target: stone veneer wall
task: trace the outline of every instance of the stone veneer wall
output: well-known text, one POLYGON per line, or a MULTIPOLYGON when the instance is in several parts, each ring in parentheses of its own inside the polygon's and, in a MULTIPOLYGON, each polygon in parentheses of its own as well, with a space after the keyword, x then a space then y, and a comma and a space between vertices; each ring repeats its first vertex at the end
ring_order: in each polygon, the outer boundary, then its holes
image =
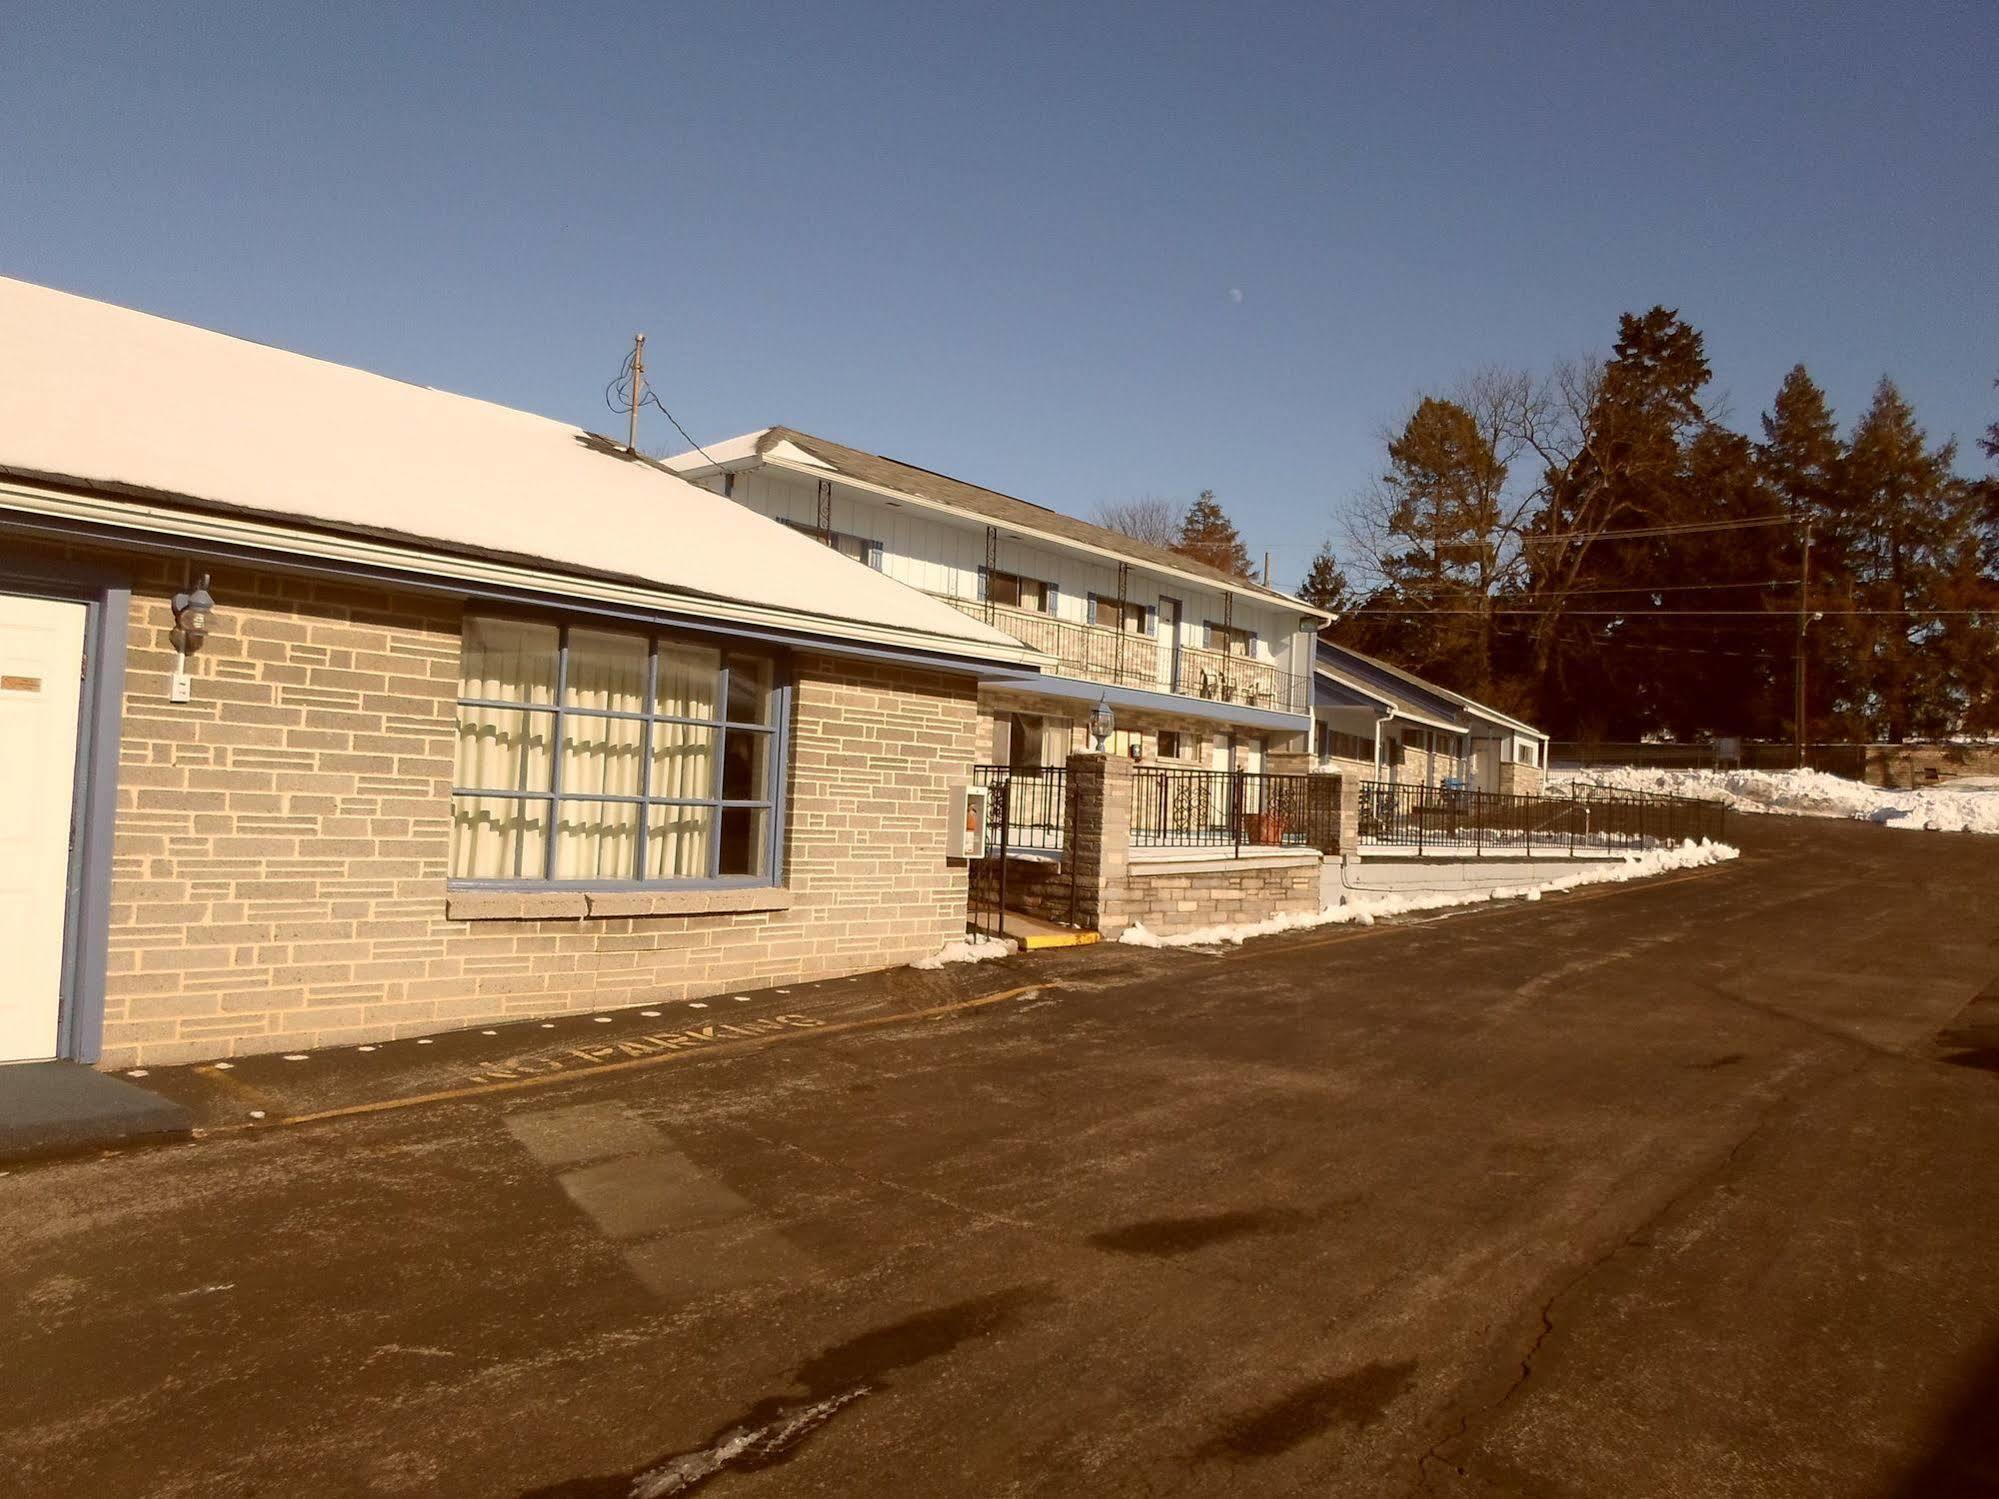
POLYGON ((1314 912, 1320 908, 1321 858, 1281 857, 1267 861, 1256 859, 1213 861, 1208 869, 1172 863, 1156 871, 1147 869, 1145 861, 1135 861, 1128 872, 1118 910, 1123 926, 1142 925, 1154 933, 1168 935, 1208 926, 1256 922, 1277 914, 1314 912))
POLYGON ((1497 790, 1504 794, 1539 795, 1543 789, 1545 773, 1542 767, 1507 761, 1499 766, 1497 790))
POLYGON ((169 703, 171 594, 184 585, 181 564, 135 554, 38 547, 9 538, 10 557, 86 558, 128 573, 133 585, 122 731, 102 1066, 168 1062, 376 1040, 478 1023, 697 997, 736 987, 843 975, 907 961, 963 935, 966 869, 944 857, 949 786, 964 779, 975 752, 975 688, 969 678, 796 652, 784 889, 750 895, 450 895, 446 887, 461 605, 451 598, 210 562, 217 627, 195 659, 193 701, 169 703))

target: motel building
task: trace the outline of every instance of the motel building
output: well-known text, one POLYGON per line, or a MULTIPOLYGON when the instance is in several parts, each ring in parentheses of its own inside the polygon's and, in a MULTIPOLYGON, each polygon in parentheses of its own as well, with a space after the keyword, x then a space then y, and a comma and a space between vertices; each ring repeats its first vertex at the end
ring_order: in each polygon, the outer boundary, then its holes
POLYGON ((1317 770, 1355 777, 1369 784, 1436 790, 1450 785, 1472 791, 1522 795, 1539 795, 1544 784, 1548 736, 1535 727, 1375 657, 1322 639, 1316 653, 1314 750, 1317 770))
POLYGON ((790 428, 773 426, 667 460, 674 471, 1024 644, 1045 658, 1042 671, 989 674, 979 685, 979 744, 985 769, 1028 773, 1058 770, 1072 754, 1099 748, 1088 726, 1100 704, 1114 725, 1101 747, 1132 762, 1193 770, 1264 773, 1281 760, 1302 770, 1313 730, 1313 638, 1332 617, 1291 596, 1038 504, 790 428))
MULTIPOLYGON (((0 926, 11 977, 0 997, 0 1063, 66 1058, 110 1068, 312 1048, 856 973, 913 960, 964 934, 967 867, 946 854, 953 791, 994 743, 996 712, 980 684, 1002 679, 1022 694, 1065 637, 1033 641, 840 555, 809 536, 575 427, 11 280, 0 280, 0 842, 0 926)), ((1296 606, 1231 613, 1216 589, 1184 590, 1173 669, 1152 620, 1161 598, 1137 600, 1156 671, 1221 672, 1236 715, 1180 713, 1181 754, 1202 753, 1206 738, 1307 728, 1296 606), (1211 617, 1258 643, 1197 635, 1211 617)), ((1078 702, 1063 692, 1021 697, 1013 725, 1047 725, 1078 702)), ((807 504, 831 469, 803 461, 807 504)), ((882 538, 853 511, 844 529, 882 538)))

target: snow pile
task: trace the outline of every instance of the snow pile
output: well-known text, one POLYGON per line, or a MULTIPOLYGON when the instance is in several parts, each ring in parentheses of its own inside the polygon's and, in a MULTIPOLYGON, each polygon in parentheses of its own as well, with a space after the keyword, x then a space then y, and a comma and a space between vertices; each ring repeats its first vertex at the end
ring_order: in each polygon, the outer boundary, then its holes
POLYGON ((1515 899, 1538 901, 1545 892, 1558 892, 1590 884, 1621 882, 1720 863, 1740 856, 1731 845, 1689 840, 1679 846, 1628 855, 1618 864, 1600 864, 1525 886, 1443 892, 1363 894, 1350 895, 1342 904, 1312 912, 1280 914, 1259 922, 1206 927, 1164 937, 1138 925, 1127 929, 1117 939, 1123 944, 1153 948, 1219 945, 1292 930, 1339 924, 1371 925, 1378 919, 1431 910, 1515 899))
MULTIPOLYGON (((1780 771, 1659 769, 1597 767, 1576 772, 1575 782, 1613 789, 1674 795, 1718 801, 1740 812, 1851 818, 1904 829, 1999 834, 1999 788, 1983 783, 1911 790, 1876 787, 1813 770, 1796 769, 1780 771)), ((1550 786, 1548 794, 1559 795, 1559 787, 1550 786)))
POLYGON ((1012 942, 997 938, 977 937, 948 943, 935 953, 913 961, 907 966, 922 970, 936 970, 950 964, 979 962, 1009 956, 1016 950, 1012 942))

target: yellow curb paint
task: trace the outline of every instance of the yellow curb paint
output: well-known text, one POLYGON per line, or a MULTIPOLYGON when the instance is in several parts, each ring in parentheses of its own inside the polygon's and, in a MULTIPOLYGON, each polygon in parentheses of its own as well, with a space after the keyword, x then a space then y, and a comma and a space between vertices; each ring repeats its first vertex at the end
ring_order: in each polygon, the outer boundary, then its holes
POLYGON ((1101 941, 1101 933, 1094 931, 1074 931, 1069 932, 1029 935, 1017 939, 1024 950, 1038 950, 1092 945, 1101 941))

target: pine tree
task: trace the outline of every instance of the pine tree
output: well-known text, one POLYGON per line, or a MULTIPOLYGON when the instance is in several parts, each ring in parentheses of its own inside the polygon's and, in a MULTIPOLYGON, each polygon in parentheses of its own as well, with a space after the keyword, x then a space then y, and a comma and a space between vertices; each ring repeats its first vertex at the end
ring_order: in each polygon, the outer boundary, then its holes
POLYGON ((1631 621, 1582 608, 1638 607, 1642 589, 1688 580, 1677 577, 1672 539, 1643 542, 1601 539, 1604 533, 1708 519, 1707 501, 1689 481, 1688 452, 1708 423, 1699 396, 1710 377, 1702 335, 1671 310, 1657 305, 1646 313, 1623 315, 1613 354, 1590 389, 1574 451, 1548 473, 1546 500, 1532 530, 1548 540, 1528 546, 1529 588, 1537 608, 1532 652, 1543 716, 1552 727, 1587 737, 1634 738, 1659 726, 1652 707, 1633 700, 1632 687, 1646 669, 1641 651, 1655 653, 1667 644, 1656 621, 1631 621))
MULTIPOLYGON (((1770 410, 1760 418, 1764 441, 1756 448, 1756 461, 1764 479, 1797 523, 1788 552, 1777 557, 1781 565, 1771 578, 1800 574, 1805 563, 1802 553, 1806 524, 1812 528, 1808 600, 1828 617, 1807 629, 1805 658, 1807 732, 1866 733, 1850 711, 1856 696, 1856 647, 1848 627, 1851 591, 1843 532, 1835 523, 1847 454, 1825 395, 1800 363, 1787 373, 1770 410)), ((1796 724, 1787 722, 1786 733, 1795 734, 1796 724)), ((1786 719, 1795 718, 1794 704, 1786 719)))
POLYGON ((1508 470, 1468 410, 1454 402, 1426 396, 1388 447, 1390 467, 1382 482, 1384 545, 1377 564, 1388 590, 1429 619, 1428 648, 1412 666, 1419 673, 1479 696, 1491 686, 1491 605, 1499 558, 1501 498, 1508 470))
POLYGON ((1311 562, 1305 578, 1298 590, 1298 598, 1337 615, 1344 615, 1353 608, 1357 600, 1349 581, 1332 551, 1330 543, 1323 543, 1311 562))
POLYGON ((1913 734, 1955 730, 1966 706, 1963 684, 1953 685, 1946 667, 1953 630, 1943 610, 1963 586, 1967 551, 1975 544, 1973 498, 1954 474, 1955 444, 1949 441, 1934 450, 1893 382, 1884 377, 1852 436, 1834 520, 1850 560, 1856 605, 1882 613, 1854 617, 1853 635, 1866 670, 1864 701, 1857 706, 1876 735, 1896 743, 1913 734))
POLYGON ((1250 556, 1233 524, 1219 505, 1212 490, 1203 490, 1183 518, 1172 550, 1239 578, 1252 581, 1254 576, 1250 556))

